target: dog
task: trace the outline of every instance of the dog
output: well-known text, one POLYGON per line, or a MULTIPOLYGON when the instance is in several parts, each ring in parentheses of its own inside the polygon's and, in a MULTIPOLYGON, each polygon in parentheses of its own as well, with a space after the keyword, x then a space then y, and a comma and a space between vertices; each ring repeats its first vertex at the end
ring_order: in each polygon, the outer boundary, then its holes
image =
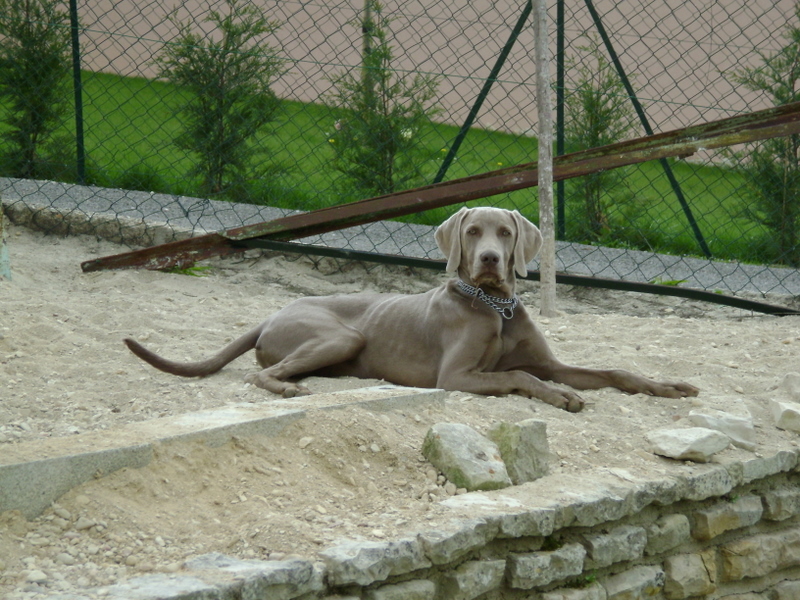
POLYGON ((261 370, 246 377, 247 382, 288 398, 311 393, 293 379, 309 375, 375 378, 406 386, 452 390, 487 395, 520 394, 575 413, 583 409, 584 401, 575 391, 552 385, 548 381, 583 390, 613 387, 631 394, 639 393, 674 398, 698 395, 698 388, 683 382, 658 382, 621 369, 603 370, 571 366, 558 361, 515 292, 516 276, 526 276, 526 266, 539 251, 543 237, 537 227, 517 211, 485 207, 460 210, 437 228, 434 239, 447 260, 446 270, 457 277, 428 292, 416 295, 369 293, 302 298, 294 301, 205 361, 184 363, 164 359, 128 337, 124 342, 135 355, 159 370, 185 377, 203 377, 214 373, 253 348, 261 370))

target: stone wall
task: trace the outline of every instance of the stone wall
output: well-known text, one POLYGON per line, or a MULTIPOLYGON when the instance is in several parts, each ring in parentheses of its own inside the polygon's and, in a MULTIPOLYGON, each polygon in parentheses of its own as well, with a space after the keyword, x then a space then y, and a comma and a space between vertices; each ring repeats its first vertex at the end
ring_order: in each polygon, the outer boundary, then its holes
POLYGON ((190 561, 182 575, 149 575, 111 588, 105 593, 140 598, 217 598, 363 600, 677 600, 704 598, 720 600, 798 600, 800 591, 800 452, 794 450, 727 464, 687 465, 680 476, 645 480, 620 469, 599 470, 594 475, 551 477, 501 490, 452 496, 442 503, 454 512, 450 526, 384 542, 347 542, 321 551, 321 562, 301 560, 280 562, 244 561, 213 553, 190 561))
MULTIPOLYGON (((602 498, 602 484, 588 482, 590 487, 559 506, 504 514, 495 510, 448 535, 438 532, 420 534, 416 549, 413 539, 395 547, 395 561, 385 554, 387 573, 366 568, 351 571, 366 555, 364 547, 338 548, 325 553, 327 580, 346 595, 377 600, 410 599, 534 598, 544 600, 615 600, 712 598, 736 600, 800 600, 800 474, 796 473, 797 455, 788 451, 768 459, 701 468, 682 481, 650 482, 606 489, 610 493, 602 498), (352 584, 368 586, 366 591, 352 584)), ((502 492, 483 495, 496 503, 502 492)), ((454 497, 452 504, 464 504, 462 497, 454 497)))

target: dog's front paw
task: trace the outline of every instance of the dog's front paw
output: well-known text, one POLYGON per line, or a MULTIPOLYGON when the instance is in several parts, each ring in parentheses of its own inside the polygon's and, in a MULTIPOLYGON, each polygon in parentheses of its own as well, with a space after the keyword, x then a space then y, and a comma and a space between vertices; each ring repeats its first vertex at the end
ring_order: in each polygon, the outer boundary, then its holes
POLYGON ((305 396, 313 394, 307 387, 297 384, 286 383, 286 388, 282 391, 283 398, 292 398, 298 396, 305 396))
POLYGON ((651 388, 645 392, 651 395, 669 398, 678 398, 693 397, 699 395, 699 389, 692 385, 682 382, 654 382, 651 388))
POLYGON ((541 400, 558 408, 574 413, 582 411, 585 405, 585 401, 577 394, 571 391, 554 388, 540 397, 541 400))
POLYGON ((258 387, 262 389, 268 389, 266 383, 260 378, 260 373, 248 373, 244 378, 245 383, 258 387))

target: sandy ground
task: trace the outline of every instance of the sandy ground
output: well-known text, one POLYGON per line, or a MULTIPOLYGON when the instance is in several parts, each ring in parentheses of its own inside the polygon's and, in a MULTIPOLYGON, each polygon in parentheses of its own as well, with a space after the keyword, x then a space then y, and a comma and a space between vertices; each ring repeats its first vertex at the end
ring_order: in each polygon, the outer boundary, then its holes
MULTIPOLYGON (((165 445, 146 469, 126 469, 75 488, 38 519, 28 523, 16 513, 0 514, 0 597, 17 598, 103 586, 143 572, 179 570, 185 558, 212 551, 250 558, 280 559, 292 554, 308 557, 343 538, 377 540, 436 526, 448 514, 436 502, 446 496, 445 483, 419 453, 427 429, 437 421, 464 422, 483 432, 496 422, 538 418, 546 421, 552 456, 550 477, 602 470, 655 475, 691 467, 648 453, 644 433, 663 426, 683 426, 689 410, 706 407, 751 413, 757 425, 760 455, 796 442, 796 435, 775 429, 766 402, 781 393, 776 387, 787 373, 800 371, 800 317, 771 317, 692 301, 578 288, 559 288, 562 317, 539 320, 559 358, 578 365, 624 367, 658 379, 684 380, 702 388, 698 399, 676 400, 627 395, 615 390, 584 392, 587 409, 576 415, 518 396, 495 398, 451 392, 444 406, 377 413, 360 408, 311 413, 273 438, 238 439, 218 449, 189 444, 165 445)), ((125 250, 89 237, 55 238, 11 226, 8 237, 13 281, 0 280, 0 457, 39 439, 113 429, 123 424, 242 402, 271 402, 276 396, 242 383, 255 364, 252 354, 242 357, 216 375, 199 381, 182 379, 155 371, 130 354, 120 340, 131 335, 171 358, 196 359, 210 354, 260 320, 300 296, 368 290, 422 292, 444 280, 439 274, 273 254, 209 261, 202 277, 142 271, 80 273, 80 261, 125 250)), ((373 386, 375 381, 311 378, 304 383, 315 392, 373 386)), ((524 281, 519 294, 527 306, 537 306, 537 285, 524 281)), ((719 454, 720 460, 753 457, 750 452, 731 448, 719 454)))

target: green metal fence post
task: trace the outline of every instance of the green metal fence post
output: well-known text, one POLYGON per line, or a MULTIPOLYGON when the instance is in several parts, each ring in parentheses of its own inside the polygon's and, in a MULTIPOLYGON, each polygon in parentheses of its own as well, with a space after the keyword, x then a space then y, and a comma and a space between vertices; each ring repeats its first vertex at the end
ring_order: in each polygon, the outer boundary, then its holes
MULTIPOLYGON (((594 23, 630 99, 647 135, 653 135, 653 131, 642 106, 638 99, 609 38, 598 13, 595 8, 592 0, 585 0, 586 5, 589 10, 594 23)), ((660 159, 659 161, 682 208, 697 241, 704 255, 708 258, 712 256, 702 233, 684 196, 680 185, 666 159, 660 159)))
POLYGON ((448 152, 432 183, 438 183, 442 181, 470 128, 474 122, 481 107, 498 76, 501 69, 511 49, 515 43, 532 9, 532 1, 528 0, 507 42, 502 50, 467 117, 448 152))
POLYGON ((79 40, 79 24, 77 10, 77 0, 69 0, 72 50, 73 84, 74 90, 76 137, 76 160, 77 180, 78 184, 85 184, 85 152, 83 122, 81 62, 79 40))

